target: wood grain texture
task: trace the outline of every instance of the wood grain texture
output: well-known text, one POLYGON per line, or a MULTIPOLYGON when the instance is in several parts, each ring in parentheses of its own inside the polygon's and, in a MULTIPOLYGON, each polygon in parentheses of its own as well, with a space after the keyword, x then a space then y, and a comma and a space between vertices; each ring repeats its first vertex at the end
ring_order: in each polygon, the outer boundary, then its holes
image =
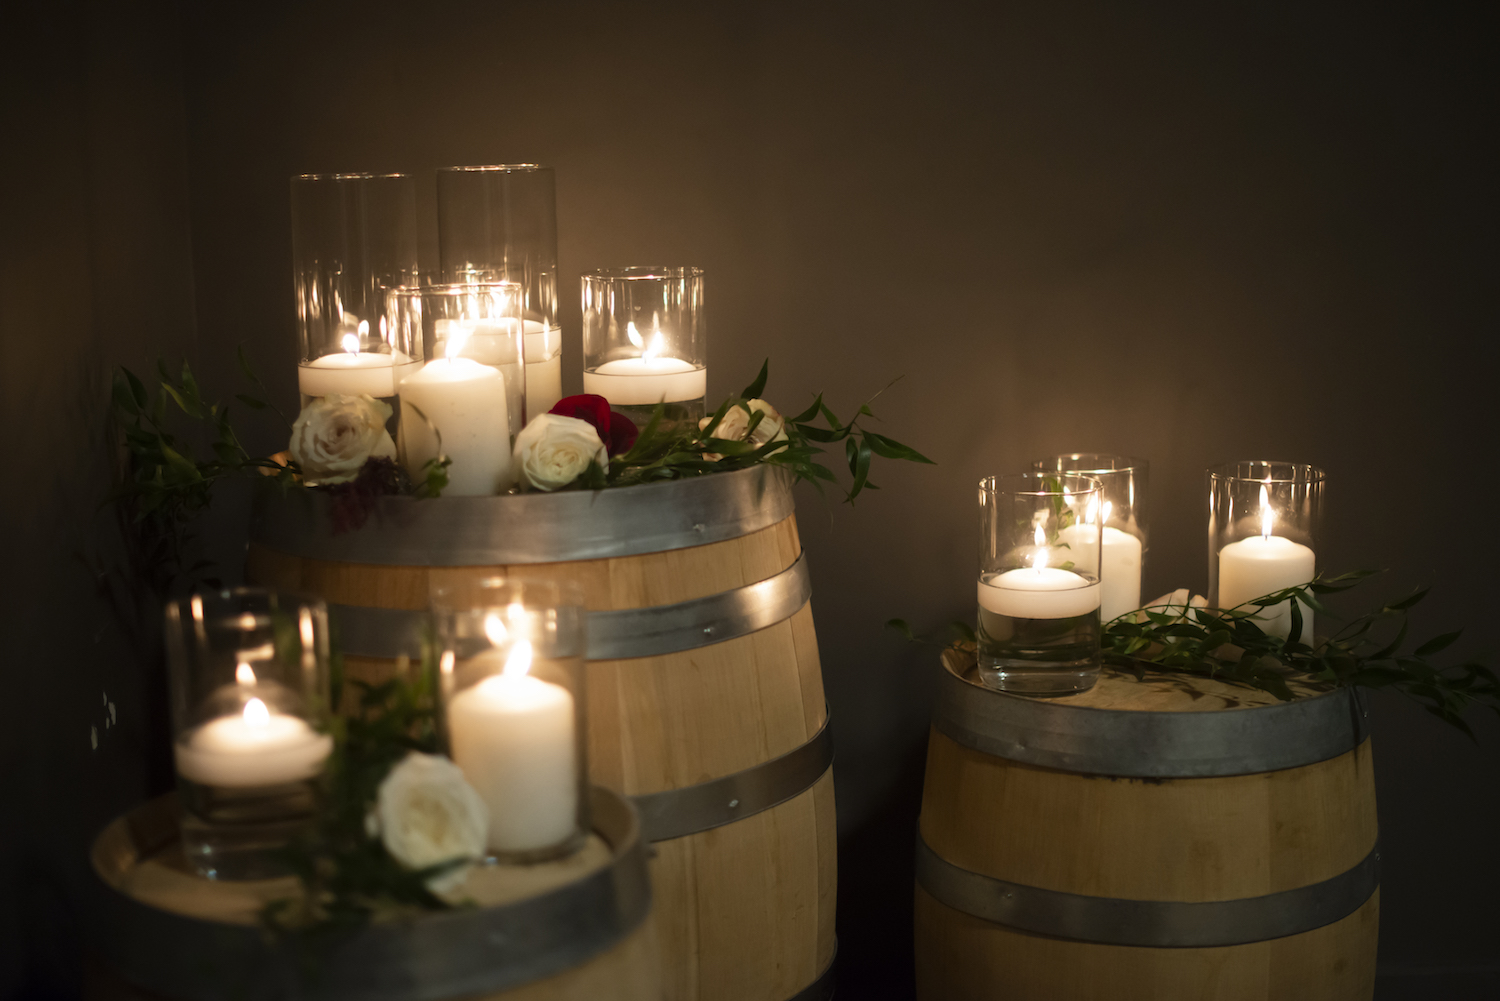
MULTIPOLYGON (((782 1001, 813 981, 833 957, 836 871, 834 800, 831 772, 800 796, 768 811, 710 831, 657 844, 653 871, 667 1001, 782 1001)), ((752 767, 801 746, 821 728, 827 715, 811 604, 788 619, 751 634, 673 654, 587 664, 587 705, 591 781, 630 795, 682 788, 752 767)), ((794 516, 743 537, 697 547, 609 559, 505 566, 441 567, 372 566, 299 559, 251 544, 246 576, 257 583, 314 593, 333 603, 401 609, 426 608, 430 587, 449 586, 505 573, 578 582, 590 610, 634 609, 689 600, 757 583, 787 569, 802 553, 794 516)), ((344 661, 347 677, 376 682, 392 676, 394 661, 350 656, 344 661)))
POLYGON ((1377 832, 1372 754, 1369 740, 1342 756, 1305 767, 1241 776, 1155 780, 1082 775, 1018 763, 965 748, 935 729, 931 733, 920 825, 923 837, 937 854, 963 868, 1020 884, 1093 896, 1148 900, 1209 901, 1259 896, 1320 882, 1354 867, 1375 847, 1377 832))
MULTIPOLYGON (((1015 762, 973 750, 932 729, 919 830, 937 855, 965 869, 1023 885, 1104 898, 1202 903, 1256 897, 1318 883, 1348 871, 1367 857, 1378 837, 1371 743, 1367 740, 1344 755, 1311 765, 1251 775, 1173 779, 1142 779, 1080 774, 1015 762)), ((915 908, 919 1001, 1056 1001, 1368 1001, 1373 991, 1379 908, 1378 893, 1353 914, 1324 928, 1265 942, 1214 948, 1148 948, 1079 942, 1036 935, 978 919, 941 904, 918 886, 915 908)), ((1108 671, 1093 690, 1057 703, 1123 711, 1231 711, 1267 703, 1254 693, 1205 678, 1148 675, 1144 681, 1108 671)), ((948 666, 962 672, 968 664, 949 655, 948 666)))
POLYGON ((916 891, 916 968, 918 1001, 1255 1001, 1369 1001, 1373 996, 1379 916, 1379 891, 1357 911, 1338 922, 1297 935, 1252 944, 1198 949, 1125 947, 1073 941, 1030 934, 980 920, 942 904, 919 887, 916 891))

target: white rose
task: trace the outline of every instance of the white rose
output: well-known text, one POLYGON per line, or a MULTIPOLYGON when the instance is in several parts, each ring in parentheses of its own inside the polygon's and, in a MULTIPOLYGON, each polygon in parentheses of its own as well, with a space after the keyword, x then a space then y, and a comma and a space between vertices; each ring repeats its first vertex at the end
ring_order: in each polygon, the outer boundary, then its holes
POLYGON ((608 458, 605 446, 594 426, 583 420, 554 414, 542 414, 530 421, 517 437, 514 450, 514 458, 522 483, 545 492, 565 487, 585 471, 592 460, 607 467, 608 458))
POLYGON ((289 449, 308 484, 333 484, 352 480, 370 457, 396 458, 396 447, 384 425, 392 413, 391 407, 368 396, 330 395, 315 399, 303 409, 293 426, 289 449))
MULTIPOLYGON (((732 441, 748 441, 758 447, 772 441, 785 440, 784 419, 774 407, 763 399, 752 399, 731 407, 720 421, 713 433, 714 438, 732 441), (764 414, 760 422, 747 438, 747 431, 752 415, 757 413, 764 414)), ((705 453, 704 459, 715 461, 724 457, 719 453, 705 453)), ((698 422, 700 430, 706 429, 713 417, 705 417, 698 422)))
MULTIPOLYGON (((420 869, 455 860, 473 861, 485 855, 489 818, 485 803, 468 783, 461 769, 446 757, 412 752, 392 769, 379 788, 372 823, 367 823, 381 838, 389 854, 408 869, 420 869)), ((467 878, 467 864, 428 881, 429 888, 436 892, 454 889, 467 878)))

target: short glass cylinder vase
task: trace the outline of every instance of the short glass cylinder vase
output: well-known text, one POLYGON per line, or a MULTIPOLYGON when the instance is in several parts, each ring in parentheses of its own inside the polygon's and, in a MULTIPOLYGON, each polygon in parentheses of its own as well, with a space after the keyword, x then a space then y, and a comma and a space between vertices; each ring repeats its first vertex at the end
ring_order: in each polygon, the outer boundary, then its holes
MULTIPOLYGON (((1312 581, 1316 573, 1316 556, 1321 530, 1322 505, 1326 476, 1322 469, 1303 463, 1272 461, 1240 461, 1209 469, 1209 605, 1228 611, 1275 592, 1312 581)), ((1266 634, 1290 640, 1295 626, 1298 641, 1311 645, 1314 638, 1312 610, 1298 601, 1295 624, 1291 600, 1259 610, 1254 621, 1266 634)))
POLYGON ((1100 667, 1101 596, 1100 487, 1096 479, 1082 475, 1034 472, 984 478, 979 484, 978 671, 982 683, 996 690, 1034 696, 1066 695, 1086 690, 1096 683, 1100 667))
POLYGON ((442 733, 451 756, 489 809, 488 848, 495 861, 522 864, 565 855, 579 848, 589 828, 584 676, 586 613, 581 590, 575 585, 521 577, 485 578, 432 589, 432 604, 438 642, 442 733))
POLYGON ((549 411, 562 397, 562 336, 558 312, 556 199, 554 168, 533 164, 446 167, 437 172, 439 279, 442 283, 511 282, 521 285, 521 315, 524 328, 527 374, 522 422, 549 411))
POLYGON ((442 456, 448 458, 446 496, 490 496, 508 489, 512 482, 512 445, 521 428, 527 375, 521 308, 522 288, 514 282, 432 285, 419 291, 401 290, 392 294, 394 314, 415 317, 433 359, 399 384, 401 419, 397 443, 399 459, 412 480, 423 481, 429 463, 442 456))
POLYGON ((303 408, 314 398, 337 395, 368 396, 393 406, 400 380, 420 367, 423 356, 421 339, 388 310, 390 290, 418 285, 416 193, 414 178, 401 174, 329 174, 294 176, 291 186, 294 284, 300 349, 298 380, 303 408))
POLYGON ((1141 458, 1094 453, 1070 453, 1033 461, 1033 470, 1041 472, 1082 474, 1098 479, 1101 490, 1101 520, 1104 526, 1101 556, 1101 621, 1107 623, 1141 607, 1145 562, 1149 547, 1148 513, 1149 462, 1141 458))
POLYGON ((647 425, 658 405, 664 405, 663 430, 703 418, 706 392, 706 326, 703 270, 692 267, 626 267, 600 270, 582 275, 584 392, 605 397, 615 411, 624 414, 640 427, 647 425))
POLYGON ((200 593, 166 604, 165 619, 176 771, 183 812, 182 843, 189 866, 204 877, 229 880, 258 879, 284 874, 272 855, 301 831, 314 815, 332 739, 325 732, 329 709, 329 646, 326 608, 321 601, 274 590, 246 587, 200 593))

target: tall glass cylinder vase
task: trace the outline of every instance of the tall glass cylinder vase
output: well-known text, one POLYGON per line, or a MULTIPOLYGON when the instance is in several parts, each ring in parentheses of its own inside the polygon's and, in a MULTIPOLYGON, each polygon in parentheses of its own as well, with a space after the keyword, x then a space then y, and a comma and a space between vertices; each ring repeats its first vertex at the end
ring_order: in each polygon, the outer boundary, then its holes
POLYGON ((433 589, 432 604, 439 646, 439 674, 443 734, 452 757, 489 809, 488 849, 499 861, 530 862, 566 854, 577 848, 589 827, 584 674, 586 615, 581 589, 571 584, 515 577, 471 580, 433 589))
POLYGON ((1075 474, 1028 473, 988 477, 979 483, 978 668, 982 682, 997 690, 1029 695, 1064 695, 1086 690, 1096 682, 1101 662, 1100 639, 1101 487, 1096 479, 1075 474))
POLYGON ((521 425, 529 367, 525 363, 526 342, 522 320, 523 288, 514 282, 431 285, 418 293, 407 290, 392 294, 400 303, 392 307, 396 314, 415 318, 434 359, 400 382, 401 423, 397 454, 412 479, 424 480, 428 463, 445 456, 448 461, 446 496, 489 496, 507 490, 512 482, 512 445, 521 425))
POLYGON ((415 179, 405 174, 328 174, 295 176, 291 182, 294 283, 300 347, 299 386, 303 408, 316 398, 341 395, 370 397, 393 408, 399 381, 420 366, 423 356, 420 340, 412 340, 410 329, 387 311, 390 290, 418 285, 415 179))
POLYGON ((1148 506, 1149 464, 1145 459, 1096 453, 1071 453, 1035 460, 1032 468, 1038 472, 1079 473, 1099 480, 1102 502, 1100 518, 1104 526, 1101 559, 1101 619, 1105 623, 1141 607, 1145 560, 1149 549, 1148 506))
POLYGON ((183 810, 182 841, 189 866, 208 879, 258 879, 282 873, 272 854, 298 833, 312 817, 332 740, 325 732, 329 709, 329 645, 326 609, 322 601, 262 588, 240 588, 202 593, 166 604, 165 618, 175 762, 183 810))
POLYGON ((555 179, 553 168, 534 164, 448 167, 438 171, 437 188, 439 256, 439 278, 443 283, 512 282, 522 287, 521 309, 525 328, 527 376, 522 422, 547 411, 562 397, 562 348, 558 309, 557 246, 555 179))
MULTIPOLYGON (((1220 609, 1255 608, 1254 601, 1281 590, 1309 582, 1316 575, 1316 556, 1321 530, 1322 504, 1326 477, 1324 471, 1308 464, 1276 461, 1240 461, 1209 469, 1209 605, 1220 609)), ((1311 644, 1314 636, 1312 610, 1298 601, 1295 623, 1291 600, 1259 608, 1254 620, 1266 634, 1299 641, 1311 644)))
POLYGON ((584 391, 607 398, 613 408, 644 428, 658 405, 665 405, 663 429, 703 418, 706 389, 706 325, 703 270, 695 267, 639 267, 601 269, 582 276, 584 391))

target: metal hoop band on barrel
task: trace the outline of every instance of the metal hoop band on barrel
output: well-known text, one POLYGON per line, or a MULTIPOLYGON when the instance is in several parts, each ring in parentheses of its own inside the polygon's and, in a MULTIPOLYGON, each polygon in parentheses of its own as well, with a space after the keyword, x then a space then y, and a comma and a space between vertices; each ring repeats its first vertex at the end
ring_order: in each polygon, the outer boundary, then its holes
MULTIPOLYGON (((588 660, 617 660, 674 653, 745 635, 789 618, 805 605, 812 594, 805 551, 791 566, 766 580, 720 593, 673 604, 633 609, 588 612, 588 660)), ((332 604, 328 606, 339 626, 340 645, 347 654, 388 658, 419 655, 427 612, 332 604)))
POLYGON ((268 943, 260 927, 196 919, 142 903, 112 887, 105 872, 125 861, 104 846, 122 844, 126 830, 153 826, 175 838, 175 825, 138 814, 163 808, 165 797, 114 822, 96 846, 97 906, 89 912, 98 926, 97 943, 110 963, 129 982, 163 996, 222 1001, 259 997, 315 997, 329 1001, 424 1001, 499 992, 572 970, 634 932, 650 911, 651 891, 641 830, 635 812, 622 796, 594 787, 591 804, 594 827, 613 849, 613 863, 572 883, 513 904, 432 914, 415 920, 368 926, 319 957, 315 990, 300 982, 305 958, 297 942, 268 943))
POLYGON ((1148 901, 1092 897, 1011 883, 959 867, 938 856, 918 834, 916 867, 918 883, 939 902, 982 920, 1030 932, 1093 943, 1150 947, 1216 947, 1263 941, 1313 930, 1345 918, 1367 902, 1379 884, 1379 844, 1357 866, 1320 883, 1258 897, 1209 902, 1148 901))
POLYGON ((257 497, 250 538, 274 550, 303 558, 365 564, 424 566, 474 566, 543 563, 606 558, 674 550, 737 538, 776 524, 793 513, 792 474, 785 469, 762 464, 742 470, 709 476, 606 490, 418 500, 408 497, 382 497, 364 526, 335 534, 330 512, 332 498, 315 491, 265 491, 257 497))
POLYGON ((836 972, 838 944, 835 939, 834 948, 834 953, 827 966, 814 982, 790 997, 785 1001, 829 1001, 834 997, 836 985, 836 972))
POLYGON ((820 780, 833 763, 834 753, 829 717, 825 709, 825 721, 817 733, 805 743, 782 755, 738 772, 699 784, 631 797, 638 811, 647 841, 658 842, 689 835, 738 821, 795 798, 820 780))
POLYGON ((1071 706, 1062 701, 1029 699, 988 689, 957 674, 945 659, 933 721, 936 728, 959 744, 989 755, 1038 766, 1086 774, 1151 778, 1206 777, 1251 774, 1307 765, 1337 757, 1357 747, 1368 736, 1367 706, 1353 688, 1266 706, 1206 712, 1128 711, 1071 706))

